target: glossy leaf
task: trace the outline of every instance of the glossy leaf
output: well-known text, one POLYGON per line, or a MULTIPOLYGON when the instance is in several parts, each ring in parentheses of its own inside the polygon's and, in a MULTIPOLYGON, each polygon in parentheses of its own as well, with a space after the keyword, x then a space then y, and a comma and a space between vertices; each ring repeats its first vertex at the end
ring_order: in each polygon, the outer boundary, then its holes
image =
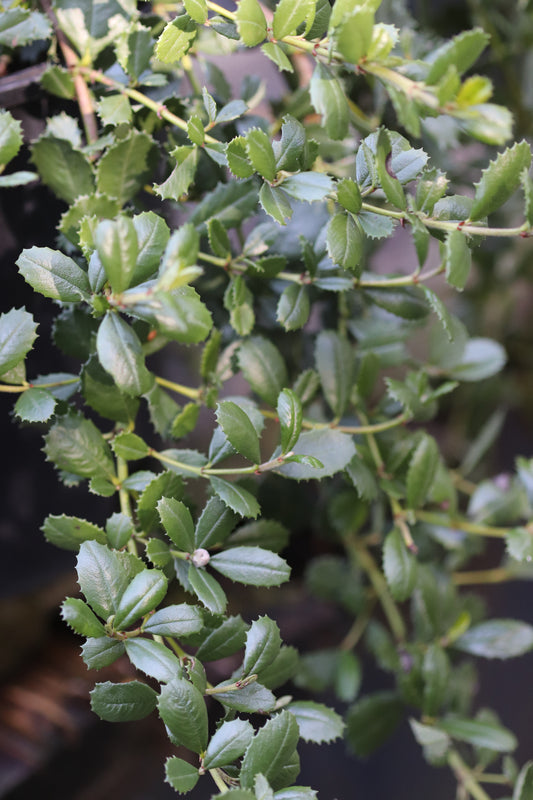
POLYGON ((90 194, 94 191, 94 179, 93 170, 86 156, 65 139, 44 135, 34 144, 32 151, 32 161, 36 166, 42 181, 51 188, 56 195, 70 205, 80 196, 90 194))
POLYGON ((97 251, 112 288, 114 292, 119 293, 127 289, 131 282, 135 270, 138 254, 138 242, 135 227, 132 221, 126 217, 120 217, 115 220, 104 220, 97 227, 95 233, 95 243, 97 251))
POLYGON ((333 139, 344 139, 348 132, 348 106, 345 94, 338 80, 329 69, 320 62, 317 62, 310 84, 310 94, 313 105, 317 113, 322 115, 325 129, 328 136, 333 139))
POLYGON ((112 477, 114 473, 114 465, 109 446, 94 423, 78 415, 69 415, 58 420, 52 427, 45 438, 45 451, 48 459, 61 469, 87 478, 98 477, 112 477))
POLYGON ((510 619, 496 619, 480 623, 471 628, 454 642, 454 647, 464 652, 482 657, 504 659, 516 657, 524 654, 533 649, 533 626, 521 621, 510 619))
POLYGON ((208 501, 197 523, 194 535, 194 546, 197 548, 204 548, 208 549, 213 546, 222 544, 227 538, 235 526, 237 519, 236 515, 217 497, 212 497, 208 501))
POLYGON ((204 759, 204 765, 206 769, 229 765, 244 754, 253 737, 254 732, 250 723, 244 720, 237 719, 224 722, 210 740, 204 759))
POLYGON ((138 681, 132 681, 125 683, 112 683, 108 681, 104 683, 97 683, 90 693, 92 710, 102 719, 111 722, 122 722, 142 719, 147 716, 156 708, 157 700, 157 694, 150 686, 138 681))
POLYGON ((282 184, 284 191, 298 200, 309 202, 321 201, 326 199, 328 195, 333 189, 333 181, 326 175, 316 172, 301 172, 285 179, 282 184))
POLYGON ((98 357, 102 366, 113 378, 118 388, 127 395, 141 395, 148 391, 152 385, 154 380, 153 375, 146 369, 141 344, 133 328, 116 313, 107 313, 100 325, 97 336, 97 347, 98 357))
POLYGON ((129 582, 129 577, 123 566, 118 554, 95 541, 84 541, 80 547, 77 562, 78 583, 89 604, 97 614, 106 620, 117 608, 120 600, 129 582))
POLYGON ((20 273, 33 289, 47 297, 65 302, 78 302, 83 299, 88 300, 91 291, 87 274, 74 260, 60 252, 44 247, 33 247, 22 252, 17 261, 20 273))
POLYGON ((203 626, 203 618, 201 612, 196 606, 192 606, 182 602, 181 604, 168 606, 153 613, 143 627, 145 632, 153 635, 179 637, 186 636, 200 631, 203 626))
POLYGON ((267 134, 262 129, 251 129, 246 136, 246 151, 249 159, 254 169, 268 181, 272 183, 276 174, 276 162, 271 142, 267 134))
POLYGON ((457 717, 447 717, 438 721, 438 728, 453 738, 470 744, 499 752, 511 752, 517 747, 516 739, 512 733, 503 727, 485 722, 457 717))
POLYGON ((361 271, 359 267, 363 253, 364 236, 351 214, 345 213, 338 213, 331 218, 327 229, 327 244, 328 252, 333 262, 359 276, 361 271))
POLYGON ((135 668, 158 681, 164 683, 169 682, 181 675, 182 671, 179 660, 170 649, 159 642, 146 638, 138 637, 125 640, 124 644, 128 658, 135 668))
POLYGON ((13 117, 9 111, 3 110, 0 113, 0 165, 7 165, 17 154, 23 142, 21 127, 21 123, 13 117))
POLYGON ((184 0, 185 9, 188 15, 197 23, 202 24, 206 21, 208 13, 206 0, 184 0))
POLYGON ((305 740, 317 743, 330 742, 343 736, 344 724, 341 716, 323 704, 310 701, 298 701, 290 704, 288 711, 296 717, 301 737, 305 740))
POLYGON ((162 523, 168 536, 178 549, 187 552, 191 552, 195 549, 194 540, 194 526, 190 511, 184 503, 171 497, 163 497, 157 504, 157 509, 162 523))
POLYGON ((528 761, 521 770, 516 782, 512 800, 529 800, 533 793, 533 761, 528 761))
POLYGON ((152 140, 146 134, 133 131, 128 137, 113 144, 102 157, 98 165, 96 180, 98 191, 115 199, 122 205, 134 196, 148 178, 150 170, 149 165, 150 153, 152 149, 152 140))
POLYGON ((18 365, 25 357, 32 347, 37 335, 36 331, 37 327, 32 315, 23 308, 13 309, 0 315, 0 375, 4 375, 18 365))
POLYGON ((410 462, 407 478, 407 504, 409 508, 416 508, 424 505, 434 480, 439 460, 439 452, 438 447, 434 439, 428 435, 424 435, 414 452, 410 462))
POLYGON ((296 443, 300 435, 302 425, 303 417, 302 405, 300 399, 296 393, 289 389, 284 389, 279 395, 277 403, 277 413, 280 424, 281 432, 281 447, 282 453, 286 453, 290 451, 296 443))
POLYGON ((466 237, 459 230, 454 230, 447 235, 444 250, 444 262, 447 282, 452 286, 460 290, 464 288, 469 277, 471 266, 471 252, 466 242, 466 237))
POLYGON ((168 730, 170 739, 175 746, 183 745, 194 752, 200 753, 206 749, 208 736, 208 727, 207 710, 203 697, 193 684, 183 678, 176 678, 163 687, 158 702, 159 713, 168 730))
POLYGON ((281 645, 281 640, 278 626, 274 621, 267 617, 261 617, 253 622, 246 636, 246 643, 243 664, 243 675, 245 676, 260 672, 265 668, 269 666, 279 653, 281 645))
POLYGON ((295 454, 303 456, 310 456, 319 462, 316 466, 304 463, 287 463, 276 470, 286 477, 292 478, 296 480, 319 480, 324 477, 332 475, 344 469, 355 455, 355 448, 351 436, 332 429, 319 429, 302 433, 292 449, 295 454))
POLYGON ((397 601, 405 601, 412 593, 416 583, 416 571, 417 563, 416 559, 406 546, 400 531, 396 527, 386 536, 383 553, 383 563, 385 575, 392 595, 397 601))
POLYGON ((165 770, 166 782, 176 791, 181 794, 185 794, 191 791, 195 786, 199 779, 199 774, 198 769, 182 759, 172 756, 166 759, 165 770))
POLYGON ((279 789, 291 784, 299 772, 299 763, 295 756, 295 750, 299 736, 298 725, 295 718, 288 711, 284 710, 277 716, 271 719, 256 733, 243 758, 240 777, 242 787, 251 788, 254 782, 254 776, 258 773, 262 773, 274 789, 279 789))
POLYGON ((494 212, 512 195, 520 183, 521 175, 524 169, 529 168, 531 161, 531 150, 527 142, 523 141, 500 153, 497 157, 482 174, 481 180, 476 185, 476 192, 470 214, 471 220, 478 220, 494 212))
POLYGON ((347 62, 351 64, 357 64, 363 57, 367 55, 372 40, 372 36, 374 20, 374 15, 372 11, 360 6, 354 9, 350 14, 344 17, 340 26, 336 37, 337 47, 347 62))
POLYGON ((82 647, 82 659, 88 668, 98 670, 108 666, 113 663, 124 654, 125 647, 123 642, 105 637, 90 637, 82 647))
POLYGON ((276 406, 278 395, 288 382, 287 369, 280 353, 272 343, 263 337, 257 336, 245 340, 239 347, 238 355, 239 365, 252 389, 259 397, 272 406, 276 406))
POLYGON ((123 630, 129 627, 141 617, 153 610, 163 599, 167 591, 168 581, 163 573, 154 569, 145 569, 134 577, 125 590, 117 607, 113 624, 117 630, 123 630))
POLYGON ((233 711, 238 711, 248 713, 256 713, 265 714, 274 709, 276 703, 276 699, 273 693, 257 682, 253 682, 236 690, 230 690, 225 692, 221 691, 223 686, 232 682, 228 681, 217 686, 217 692, 214 696, 218 702, 222 703, 227 708, 233 711))
POLYGON ((53 515, 49 515, 42 526, 42 530, 47 541, 59 548, 78 552, 81 542, 88 541, 96 541, 103 545, 106 544, 106 536, 104 531, 99 527, 81 518, 63 515, 59 516, 53 515))
POLYGON ((315 9, 315 0, 302 0, 296 4, 291 0, 279 0, 276 7, 272 23, 273 35, 275 39, 281 39, 296 32, 297 29, 301 23, 306 22, 306 33, 310 28, 314 19, 315 9))
POLYGON ((227 598, 222 588, 216 579, 210 574, 203 569, 198 569, 191 563, 188 572, 188 579, 191 589, 205 607, 213 614, 224 614, 227 603, 227 598))
POLYGON ((293 211, 288 196, 282 188, 278 186, 272 186, 268 183, 264 183, 259 193, 259 200, 265 212, 281 225, 285 225, 287 220, 291 218, 293 211))
POLYGON ((259 586, 277 586, 289 579, 290 569, 286 561, 273 552, 257 547, 238 546, 212 556, 210 563, 212 567, 228 578, 241 583, 259 586))
POLYGON ((242 648, 245 643, 247 626, 240 616, 232 616, 225 619, 204 638, 197 651, 196 656, 203 661, 211 661, 220 659, 233 654, 242 648))
POLYGON ((236 404, 230 401, 224 401, 218 404, 216 414, 217 420, 228 440, 239 454, 256 464, 260 463, 261 459, 259 439, 255 429, 247 414, 236 404))
POLYGON ((265 17, 258 0, 240 0, 236 13, 236 22, 239 34, 244 44, 249 47, 253 47, 259 44, 265 39, 267 31, 267 25, 265 17))
POLYGON ((332 331, 322 331, 317 338, 315 348, 315 362, 320 378, 324 395, 335 417, 340 418, 347 408, 354 379, 354 354, 348 341, 332 331))
POLYGON ((69 626, 72 630, 81 635, 89 637, 101 637, 105 636, 105 630, 104 626, 85 602, 78 598, 66 598, 61 607, 61 614, 62 618, 69 626))
POLYGON ((14 408, 14 412, 21 421, 26 422, 34 423, 47 421, 53 415, 57 401, 55 397, 48 391, 37 387, 33 387, 22 393, 15 404, 14 408))

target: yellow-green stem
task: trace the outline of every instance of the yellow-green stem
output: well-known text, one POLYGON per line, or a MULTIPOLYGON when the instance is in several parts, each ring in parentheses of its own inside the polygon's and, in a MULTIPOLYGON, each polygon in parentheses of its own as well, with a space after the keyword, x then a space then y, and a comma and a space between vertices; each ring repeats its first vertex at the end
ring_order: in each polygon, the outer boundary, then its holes
POLYGON ((474 776, 472 771, 455 750, 451 750, 448 755, 448 763, 455 774, 458 781, 469 793, 476 800, 491 800, 491 798, 479 784, 474 776))

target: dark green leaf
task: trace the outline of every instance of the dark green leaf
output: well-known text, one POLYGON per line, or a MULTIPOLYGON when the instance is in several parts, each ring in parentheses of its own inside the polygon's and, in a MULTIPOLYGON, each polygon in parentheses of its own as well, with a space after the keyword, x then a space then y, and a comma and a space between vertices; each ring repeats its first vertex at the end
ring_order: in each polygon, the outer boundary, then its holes
POLYGON ((101 433, 92 422, 78 415, 69 415, 60 419, 54 424, 45 438, 45 451, 47 458, 59 468, 86 478, 99 477, 111 478, 114 474, 114 465, 109 446, 101 433))
POLYGON ((61 199, 70 205, 81 195, 91 194, 94 190, 94 178, 92 166, 84 154, 65 139, 44 135, 34 143, 32 151, 32 161, 36 166, 43 182, 61 199))
POLYGON ((281 450, 283 454, 289 452, 296 443, 300 435, 303 417, 302 406, 301 402, 297 394, 293 391, 289 389, 284 389, 279 395, 277 403, 277 412, 281 430, 281 450))
POLYGON ((345 178, 337 184, 337 202, 350 212, 356 214, 361 210, 362 202, 361 193, 358 184, 350 178, 345 178))
POLYGON ((129 423, 135 419, 139 405, 139 400, 124 393, 119 390, 111 375, 103 369, 97 357, 93 355, 84 366, 81 375, 83 396, 86 403, 105 418, 124 423, 129 423))
POLYGON ((317 338, 315 348, 315 364, 320 377, 324 395, 335 417, 341 418, 347 407, 354 380, 354 355, 348 340, 333 331, 322 331, 317 338))
POLYGON ((289 579, 290 569, 286 561, 273 552, 257 547, 237 546, 211 557, 210 565, 228 578, 241 583, 259 586, 277 586, 289 579))
POLYGON ((299 736, 298 725, 295 718, 288 711, 284 710, 277 716, 271 719, 257 733, 248 748, 242 762, 240 778, 242 784, 245 788, 252 787, 256 773, 262 773, 274 789, 279 789, 291 784, 299 773, 299 763, 295 750, 299 736))
POLYGON ((104 531, 99 527, 83 519, 63 515, 59 516, 49 515, 42 526, 42 530, 47 541, 52 544, 62 549, 72 550, 77 552, 81 543, 85 541, 96 541, 103 545, 106 545, 106 536, 104 531))
POLYGON ((163 497, 157 504, 157 509, 163 525, 167 534, 173 543, 177 546, 179 550, 190 553, 195 549, 194 540, 194 526, 190 511, 183 502, 176 500, 171 497, 163 497))
POLYGON ((0 113, 0 165, 7 165, 17 154, 23 142, 21 126, 20 121, 14 119, 9 111, 3 110, 0 113))
POLYGON ((361 272, 360 265, 363 252, 364 236, 352 215, 348 213, 338 213, 331 218, 327 228, 327 243, 328 253, 334 263, 355 273, 358 278, 361 272))
POLYGON ((533 762, 529 761, 523 767, 516 781, 515 787, 512 800, 529 800, 533 795, 533 762))
POLYGON ((97 350, 99 359, 102 366, 113 378, 119 390, 128 395, 137 396, 145 393, 150 389, 154 381, 154 377, 146 368, 141 344, 133 328, 116 313, 108 312, 101 323, 97 335, 97 350))
POLYGON ((243 620, 240 616, 233 616, 223 620, 203 641, 197 650, 196 657, 203 661, 213 661, 234 654, 244 646, 246 637, 246 631, 247 627, 243 620))
POLYGON ((286 463, 276 471, 287 477, 299 480, 321 479, 332 475, 345 468, 355 455, 355 448, 351 436, 328 428, 303 432, 293 447, 293 452, 297 455, 308 456, 318 460, 322 466, 315 467, 304 463, 286 463))
POLYGON ((242 516, 256 518, 260 512, 260 507, 255 497, 246 489, 235 483, 213 476, 209 476, 210 483, 213 490, 223 501, 231 509, 242 516))
POLYGON ((158 292, 154 293, 146 303, 135 304, 131 309, 132 314, 152 324, 165 336, 171 339, 188 344, 202 342, 208 335, 212 326, 212 318, 206 307, 194 289, 189 286, 181 286, 170 291, 158 292))
POLYGON ((118 658, 124 654, 124 644, 125 643, 106 637, 89 638, 82 647, 82 657, 84 662, 89 669, 101 669, 110 665, 115 662, 118 658))
POLYGON ((257 336, 246 340, 240 345, 238 353, 239 366, 252 389, 263 400, 273 407, 276 406, 278 395, 288 382, 288 376, 286 367, 281 355, 275 346, 265 338, 257 336))
POLYGON ((168 784, 180 794, 185 794, 191 791, 195 786, 199 779, 199 774, 198 769, 187 762, 175 756, 167 758, 165 765, 165 779, 168 784))
POLYGON ((268 183, 263 183, 259 195, 259 201, 264 209, 272 218, 281 225, 286 225, 286 220, 292 218, 292 207, 290 203, 288 195, 278 186, 272 186, 268 183))
POLYGON ((36 332, 37 326, 32 315, 23 308, 19 309, 13 309, 8 312, 0 315, 0 375, 4 375, 18 365, 25 357, 30 350, 37 336, 36 332))
POLYGON ((200 631, 203 626, 203 618, 201 612, 196 606, 192 606, 185 603, 177 605, 172 605, 157 611, 150 617, 148 621, 143 627, 144 632, 149 633, 153 635, 179 637, 186 636, 200 631))
POLYGON ((404 601, 411 595, 415 587, 417 560, 408 550, 398 529, 394 528, 386 537, 383 553, 383 563, 385 575, 393 597, 399 601, 404 601))
POLYGON ((381 129, 379 133, 377 148, 377 166, 380 183, 389 202, 396 207, 405 211, 407 208, 407 202, 404 191, 400 183, 392 171, 391 144, 389 135, 386 130, 381 129))
POLYGON ((151 639, 138 637, 125 640, 126 653, 133 666, 159 682, 169 682, 182 675, 181 663, 171 650, 160 643, 151 639))
POLYGON ((341 717, 334 711, 323 704, 309 701, 298 701, 290 704, 288 709, 296 718, 301 736, 304 740, 317 743, 330 742, 343 736, 344 723, 341 717))
POLYGON ((433 717, 438 713, 447 693, 450 676, 450 664, 446 652, 440 645, 433 643, 428 648, 424 656, 422 671, 424 682, 423 707, 424 714, 433 717))
POLYGON ((112 442, 112 446, 113 450, 118 457, 128 461, 134 461, 145 457, 149 454, 150 449, 146 443, 137 435, 131 432, 122 432, 115 437, 112 442))
POLYGON ((131 519, 127 514, 121 513, 115 513, 107 520, 106 527, 106 533, 109 544, 115 549, 120 550, 128 543, 134 532, 133 524, 131 519))
POLYGON ((61 615, 63 620, 78 634, 88 637, 101 637, 105 636, 105 629, 103 625, 86 603, 78 598, 66 598, 61 607, 61 615))
POLYGON ((218 422, 227 438, 234 448, 239 453, 249 460, 256 464, 260 463, 261 459, 259 439, 254 426, 246 413, 236 404, 230 401, 224 401, 218 404, 216 413, 218 422))
POLYGON ((138 243, 136 229, 131 219, 123 216, 115 220, 102 220, 96 229, 94 239, 97 251, 114 293, 121 293, 130 286, 135 269, 138 255, 138 243))
POLYGON ((394 731, 401 720, 403 707, 395 692, 383 691, 368 695, 349 708, 346 719, 346 738, 349 746, 359 757, 365 757, 369 755, 382 745, 394 731))
POLYGON ((138 681, 131 681, 117 684, 109 682, 97 683, 94 689, 90 692, 92 709, 101 719, 112 722, 122 722, 142 719, 147 716, 157 707, 157 694, 150 686, 138 681))
POLYGON ((248 157, 255 171, 264 177, 267 181, 272 182, 276 175, 276 161, 269 136, 262 130, 257 127, 247 132, 246 139, 246 149, 248 157))
POLYGON ((151 611, 159 604, 166 594, 168 582, 164 574, 156 569, 145 569, 134 577, 125 590, 117 607, 113 624, 116 630, 123 630, 129 627, 137 620, 151 611))
POLYGON ((80 545, 77 563, 78 583, 89 604, 97 614, 105 620, 116 611, 121 597, 129 583, 130 577, 124 568, 118 553, 95 541, 85 541, 80 545))
POLYGON ((407 504, 409 508, 417 508, 424 505, 426 501, 436 475, 437 468, 439 461, 439 449, 434 439, 428 435, 424 435, 420 442, 416 448, 411 459, 407 476, 407 504))
POLYGON ((452 286, 460 290, 464 288, 469 277, 471 266, 471 251, 467 244, 465 235, 460 230, 453 230, 447 235, 444 247, 444 262, 447 282, 452 286))
POLYGON ((530 166, 531 160, 531 151, 528 143, 523 141, 500 153, 497 157, 482 174, 481 180, 476 184, 476 192, 470 215, 471 220, 478 220, 494 212, 511 196, 519 185, 522 172, 530 166))
POLYGON ((454 642, 454 647, 464 652, 482 657, 505 659, 522 655, 533 649, 533 626, 521 621, 510 619, 497 619, 481 623, 471 628, 454 642))
POLYGON ((438 720, 438 728, 453 738, 470 744, 499 752, 511 752, 516 748, 517 744, 515 736, 505 728, 498 725, 457 717, 450 717, 438 720))
POLYGON ((57 401, 55 397, 47 390, 34 387, 29 389, 21 394, 14 407, 14 411, 16 415, 21 421, 34 423, 47 421, 53 415, 57 401))
POLYGON ((208 722, 206 705, 202 696, 192 683, 183 678, 176 678, 162 688, 158 703, 159 713, 168 730, 171 741, 177 746, 183 745, 194 752, 200 753, 206 749, 208 737, 208 722))
POLYGON ((131 283, 134 286, 148 279, 157 269, 168 242, 170 234, 169 228, 163 218, 150 211, 139 214, 133 217, 133 224, 137 235, 138 247, 138 253, 131 283))
MULTIPOLYGON (((270 691, 256 681, 244 686, 237 690, 231 690, 226 692, 218 691, 214 696, 218 701, 231 710, 252 713, 256 712, 262 714, 268 713, 274 709, 276 703, 276 699, 270 691)), ((218 684, 217 689, 221 688, 226 684, 218 684)), ((231 680, 225 683, 231 683, 231 680)))
POLYGON ((83 299, 88 301, 91 290, 87 273, 78 266, 75 261, 62 253, 45 247, 33 247, 23 251, 17 260, 20 273, 33 289, 47 297, 65 302, 78 302, 83 299))
POLYGON ((253 622, 247 633, 245 650, 243 664, 243 675, 246 676, 258 673, 263 669, 269 666, 279 653, 281 645, 281 640, 279 630, 277 625, 274 621, 267 617, 261 617, 253 622))
POLYGON ((189 221, 199 228, 210 219, 217 218, 227 228, 238 226, 242 221, 255 211, 258 198, 256 185, 252 180, 241 182, 220 183, 215 190, 207 194, 196 208, 189 221))
POLYGON ((98 191, 117 200, 122 206, 136 194, 150 177, 149 157, 153 146, 151 138, 147 134, 133 131, 128 137, 114 143, 99 161, 97 172, 97 185, 98 191))
POLYGON ((290 176, 283 181, 282 186, 285 192, 299 200, 307 202, 311 202, 324 200, 333 188, 333 184, 332 179, 322 173, 314 172, 301 172, 295 175, 290 176))
POLYGON ((210 740, 204 759, 204 765, 206 769, 212 769, 218 767, 229 765, 242 756, 253 738, 254 731, 250 723, 239 719, 231 720, 223 723, 210 740))
POLYGON ((198 569, 191 563, 188 573, 188 579, 192 590, 196 595, 202 604, 213 614, 222 614, 225 612, 227 601, 226 595, 217 580, 203 569, 198 569))
POLYGON ((217 497, 211 497, 207 503, 197 523, 194 535, 194 546, 197 548, 204 548, 208 549, 214 546, 221 545, 227 538, 235 526, 238 517, 227 506, 224 502, 217 497))

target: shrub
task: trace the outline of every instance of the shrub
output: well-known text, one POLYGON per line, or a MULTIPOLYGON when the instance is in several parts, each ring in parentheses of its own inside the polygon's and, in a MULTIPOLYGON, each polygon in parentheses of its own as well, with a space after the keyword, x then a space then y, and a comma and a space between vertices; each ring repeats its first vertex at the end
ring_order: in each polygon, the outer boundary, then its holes
POLYGON ((208 780, 229 800, 315 798, 314 789, 294 785, 299 773, 298 739, 325 744, 342 736, 356 755, 367 756, 382 744, 404 716, 429 763, 450 766, 465 797, 488 798, 484 783, 500 785, 516 800, 532 798, 533 767, 513 761, 516 738, 491 710, 475 707, 475 659, 517 657, 533 649, 533 627, 523 620, 487 618, 483 605, 460 587, 530 575, 533 462, 521 456, 512 475, 491 477, 480 466, 501 428, 501 414, 488 414, 472 443, 450 453, 442 432, 449 423, 446 410, 469 401, 469 387, 498 375, 507 360, 501 343, 467 329, 472 315, 455 301, 472 279, 472 250, 483 242, 527 238, 533 229, 532 151, 525 140, 510 145, 512 119, 509 110, 491 102, 492 81, 470 71, 490 40, 480 26, 439 42, 420 31, 401 4, 381 9, 379 0, 280 0, 271 11, 254 0, 241 0, 233 11, 208 0, 158 4, 57 0, 55 8, 16 4, 3 12, 1 42, 8 55, 31 42, 38 57, 51 40, 41 88, 70 103, 29 147, 35 171, 10 171, 9 164, 23 145, 21 126, 7 110, 0 115, 0 184, 5 188, 39 180, 66 205, 58 225, 58 250, 35 245, 20 254, 16 265, 28 285, 55 303, 54 345, 81 364, 77 371, 26 378, 25 360, 38 334, 32 313, 17 307, 0 316, 0 391, 19 394, 13 411, 21 422, 45 425, 44 453, 69 487, 86 481, 94 498, 114 498, 116 507, 103 528, 77 516, 49 515, 42 528, 49 543, 76 552, 80 596, 64 600, 62 618, 84 640, 82 660, 95 671, 127 657, 139 675, 127 683, 97 683, 91 694, 92 709, 106 721, 138 720, 157 710, 172 744, 183 749, 166 761, 166 780, 181 794, 208 780), (302 654, 282 641, 274 618, 236 613, 231 581, 254 587, 277 587, 291 579, 284 551, 293 533, 294 584, 341 609, 348 622, 343 640, 302 654), (247 73, 236 98, 210 55, 254 47, 285 76, 286 95, 265 103, 261 80, 247 73), (360 695, 363 651, 387 674, 389 689, 360 695), (412 263, 408 272, 378 265, 381 244, 394 236, 412 263), (506 543, 501 565, 472 571, 470 561, 495 537, 506 543), (471 138, 480 142, 467 169, 453 166, 452 150, 471 138), (234 671, 214 686, 209 680, 211 661, 233 656, 234 671), (195 373, 190 386, 161 375, 171 360, 195 373), (290 680, 310 699, 274 694, 290 680), (324 689, 338 699, 342 714, 319 701, 324 689), (242 377, 237 396, 226 384, 235 375, 242 377))

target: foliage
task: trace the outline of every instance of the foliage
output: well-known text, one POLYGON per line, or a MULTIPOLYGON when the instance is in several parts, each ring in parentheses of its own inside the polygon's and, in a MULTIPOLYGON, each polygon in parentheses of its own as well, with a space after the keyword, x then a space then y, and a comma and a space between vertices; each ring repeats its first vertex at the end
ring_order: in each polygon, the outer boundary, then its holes
POLYGON ((492 416, 455 468, 437 432, 440 409, 467 384, 490 379, 505 367, 506 353, 499 341, 472 334, 453 311, 453 291, 468 288, 479 242, 526 238, 533 233, 531 150, 526 140, 510 144, 512 115, 491 99, 489 78, 470 72, 490 40, 480 26, 438 44, 416 31, 407 11, 381 9, 379 0, 281 0, 270 10, 255 0, 241 0, 232 12, 209 0, 154 4, 57 0, 54 11, 18 2, 3 11, 0 41, 8 52, 33 41, 57 41, 42 79, 43 89, 78 105, 48 120, 45 132, 29 146, 34 172, 8 170, 24 142, 20 125, 6 110, 0 114, 0 182, 5 189, 39 179, 67 206, 58 224, 58 250, 36 245, 21 252, 16 265, 27 284, 56 304, 55 344, 82 363, 77 372, 26 378, 25 361, 37 337, 37 323, 27 309, 13 309, 0 316, 0 391, 19 394, 14 413, 21 422, 44 425, 44 453, 67 486, 86 480, 94 497, 116 498, 117 508, 103 528, 78 517, 50 515, 42 526, 48 542, 76 552, 80 597, 66 598, 61 615, 85 641, 81 652, 87 667, 97 670, 125 656, 139 673, 131 683, 97 683, 91 695, 93 710, 105 721, 137 720, 157 711, 173 745, 187 750, 166 760, 166 781, 183 795, 211 776, 219 793, 240 800, 316 797, 313 789, 299 785, 298 739, 325 744, 344 735, 352 752, 365 757, 384 742, 407 713, 424 757, 433 765, 450 765, 465 795, 486 800, 484 780, 504 784, 516 800, 531 798, 531 761, 520 770, 510 756, 517 740, 490 710, 476 709, 470 657, 507 659, 533 650, 533 627, 522 620, 489 619, 461 585, 530 576, 533 464, 521 457, 504 490, 497 479, 470 480, 501 426, 492 416), (291 578, 284 555, 295 514, 306 535, 327 538, 329 553, 315 557, 311 543, 303 554, 308 592, 340 606, 353 622, 338 647, 302 654, 283 643, 275 619, 232 614, 232 581, 256 587, 279 587, 291 578), (236 99, 208 54, 255 47, 287 77, 288 94, 269 118, 261 114, 261 82, 247 75, 236 99), (485 164, 468 186, 444 172, 450 155, 434 141, 439 125, 452 143, 474 137, 485 164), (409 275, 374 271, 371 257, 379 241, 397 235, 400 224, 411 234, 415 264, 409 275), (196 386, 185 386, 157 374, 155 353, 185 345, 197 372, 196 386), (359 697, 363 651, 372 655, 394 687, 359 697), (490 537, 506 541, 503 565, 488 571, 466 569, 490 537), (318 701, 274 694, 290 680, 306 693, 332 688, 344 716, 318 701), (209 682, 209 662, 231 655, 238 666, 222 683, 209 682), (502 228, 493 223, 506 202, 523 205, 522 221, 502 228), (230 396, 224 385, 239 373, 250 387, 244 396, 230 396), (193 436, 211 419, 211 441, 204 449, 193 436), (284 497, 313 498, 291 513, 283 510, 284 497), (147 409, 152 429, 141 423, 147 409))

